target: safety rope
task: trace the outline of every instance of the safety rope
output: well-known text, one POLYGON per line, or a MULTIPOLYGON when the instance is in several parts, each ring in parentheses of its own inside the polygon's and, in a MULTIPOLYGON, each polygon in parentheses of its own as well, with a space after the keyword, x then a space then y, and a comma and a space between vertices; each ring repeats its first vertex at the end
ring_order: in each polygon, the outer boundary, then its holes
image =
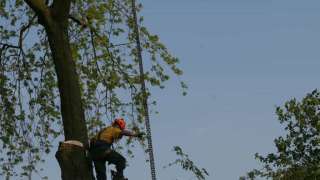
POLYGON ((152 138, 150 123, 148 105, 148 95, 147 95, 145 82, 144 75, 143 63, 142 56, 142 50, 140 40, 138 25, 137 19, 136 6, 135 0, 131 0, 132 6, 132 12, 134 23, 134 29, 136 44, 138 58, 139 64, 140 77, 141 89, 143 96, 143 103, 145 119, 145 124, 147 133, 148 149, 150 167, 152 180, 156 180, 156 175, 155 162, 153 153, 152 138))

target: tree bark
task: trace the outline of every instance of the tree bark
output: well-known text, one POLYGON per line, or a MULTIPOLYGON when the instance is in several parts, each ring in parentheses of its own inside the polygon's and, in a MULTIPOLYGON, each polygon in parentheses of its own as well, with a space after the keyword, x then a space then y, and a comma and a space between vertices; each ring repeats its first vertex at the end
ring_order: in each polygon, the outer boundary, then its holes
POLYGON ((86 154, 86 149, 88 142, 87 128, 86 126, 84 112, 81 101, 81 94, 80 90, 79 77, 76 71, 76 66, 72 55, 68 33, 68 19, 71 2, 70 0, 54 0, 52 6, 48 7, 45 5, 43 0, 24 0, 34 11, 37 15, 40 24, 44 26, 48 38, 58 82, 59 94, 60 92, 61 110, 65 140, 75 140, 80 142, 85 146, 81 148, 80 147, 64 143, 60 143, 56 156, 61 169, 61 176, 63 180, 93 180, 91 162, 86 154))
POLYGON ((84 113, 81 101, 81 95, 80 90, 79 79, 78 75, 76 71, 76 66, 72 56, 68 34, 68 19, 60 19, 56 20, 53 18, 51 18, 48 23, 45 27, 49 42, 49 43, 53 58, 58 81, 58 85, 60 94, 61 104, 61 111, 62 115, 65 139, 68 140, 77 140, 86 145, 88 141, 87 130, 85 122, 84 113))
POLYGON ((94 179, 92 171, 91 160, 88 158, 84 158, 82 157, 86 157, 86 153, 85 148, 74 145, 66 143, 60 143, 59 148, 56 154, 56 157, 59 163, 62 172, 61 176, 63 180, 85 180, 94 179))
MULTIPOLYGON (((87 148, 88 141, 88 137, 83 108, 81 101, 81 95, 79 81, 79 77, 76 71, 76 66, 72 56, 68 34, 68 15, 64 18, 55 18, 54 14, 53 14, 45 27, 47 34, 53 58, 58 81, 61 103, 61 110, 64 130, 65 140, 76 140, 82 142, 87 148)), ((92 169, 87 158, 86 153, 84 148, 79 148, 72 146, 65 146, 64 144, 60 144, 58 151, 56 156, 60 166, 63 180, 92 180, 92 174, 91 176, 92 169)))

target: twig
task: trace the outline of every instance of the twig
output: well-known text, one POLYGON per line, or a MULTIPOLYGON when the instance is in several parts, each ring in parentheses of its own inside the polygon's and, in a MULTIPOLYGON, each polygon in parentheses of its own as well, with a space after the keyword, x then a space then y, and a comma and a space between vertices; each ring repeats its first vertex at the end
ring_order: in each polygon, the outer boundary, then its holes
MULTIPOLYGON (((69 18, 77 24, 84 28, 89 28, 91 36, 93 35, 99 38, 100 40, 103 39, 95 29, 91 26, 89 22, 82 21, 71 15, 69 15, 69 18)), ((134 44, 134 42, 126 42, 128 43, 112 44, 108 46, 105 47, 107 48, 112 48, 120 46, 131 45, 129 44, 134 44)))
POLYGON ((77 24, 85 28, 86 26, 87 28, 87 23, 85 23, 85 22, 78 19, 71 15, 69 15, 69 18, 75 22, 77 24))
POLYGON ((13 45, 5 43, 0 43, 1 46, 2 44, 2 49, 9 48, 13 48, 20 49, 20 47, 18 46, 13 45))
POLYGON ((18 45, 20 49, 24 54, 23 50, 23 47, 22 46, 24 38, 23 36, 25 31, 29 29, 33 23, 36 17, 36 15, 34 15, 30 20, 28 23, 28 24, 22 26, 21 30, 20 28, 19 41, 18 45))

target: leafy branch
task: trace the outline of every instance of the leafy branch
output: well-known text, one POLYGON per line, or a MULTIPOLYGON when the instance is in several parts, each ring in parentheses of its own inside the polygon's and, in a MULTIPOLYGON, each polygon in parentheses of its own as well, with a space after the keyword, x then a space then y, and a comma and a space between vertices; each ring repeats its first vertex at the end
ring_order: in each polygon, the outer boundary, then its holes
POLYGON ((165 168, 170 167, 175 165, 180 166, 181 166, 182 169, 186 171, 190 171, 191 173, 195 175, 195 177, 199 180, 205 180, 208 175, 209 177, 209 174, 205 168, 200 168, 190 159, 188 154, 184 153, 181 147, 177 146, 174 146, 173 151, 175 151, 175 152, 178 157, 175 161, 172 162, 165 166, 163 167, 165 168))

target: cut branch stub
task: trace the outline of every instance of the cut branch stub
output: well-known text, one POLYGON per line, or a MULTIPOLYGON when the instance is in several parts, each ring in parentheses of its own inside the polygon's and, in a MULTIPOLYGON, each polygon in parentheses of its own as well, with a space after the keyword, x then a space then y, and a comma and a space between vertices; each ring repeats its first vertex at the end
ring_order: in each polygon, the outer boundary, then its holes
POLYGON ((55 155, 57 160, 58 160, 61 170, 61 179, 64 180, 92 180, 94 179, 92 171, 81 172, 81 170, 86 169, 92 169, 92 162, 90 158, 88 156, 84 147, 81 142, 75 141, 68 141, 64 142, 60 142, 58 150, 55 155))

